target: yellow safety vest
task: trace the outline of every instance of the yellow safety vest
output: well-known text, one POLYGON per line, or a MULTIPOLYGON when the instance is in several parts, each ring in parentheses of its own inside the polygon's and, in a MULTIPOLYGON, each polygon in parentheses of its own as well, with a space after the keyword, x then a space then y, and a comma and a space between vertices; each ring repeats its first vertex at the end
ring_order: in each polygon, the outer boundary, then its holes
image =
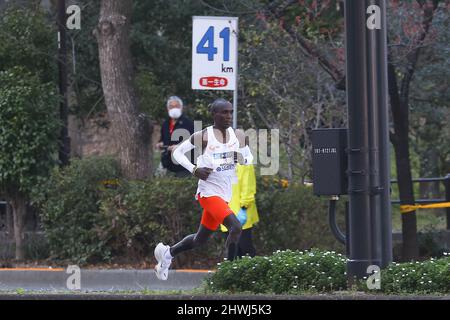
MULTIPOLYGON (((230 202, 229 201, 229 206, 233 211, 236 215, 242 206, 247 208, 247 220, 242 228, 246 229, 250 228, 259 221, 255 198, 256 190, 256 180, 254 166, 252 165, 240 165, 238 164, 236 169, 237 179, 238 182, 232 186, 232 198, 230 202)), ((227 228, 221 224, 221 231, 227 232, 227 228)))

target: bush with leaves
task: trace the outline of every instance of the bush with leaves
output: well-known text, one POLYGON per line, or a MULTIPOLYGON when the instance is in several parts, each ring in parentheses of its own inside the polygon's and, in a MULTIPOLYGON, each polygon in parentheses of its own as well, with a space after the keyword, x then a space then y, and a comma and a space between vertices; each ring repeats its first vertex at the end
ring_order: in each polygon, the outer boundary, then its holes
MULTIPOLYGON (((257 186, 256 202, 260 218, 260 222, 256 225, 254 235, 259 254, 268 254, 279 249, 308 249, 313 247, 343 252, 345 248, 335 238, 331 232, 328 222, 328 203, 327 199, 314 196, 311 188, 298 184, 293 183, 289 184, 286 180, 273 177, 263 177, 258 179, 257 186)), ((339 226, 343 229, 344 213, 344 201, 339 201, 337 209, 339 226)))
POLYGON ((252 258, 246 256, 236 262, 225 261, 217 264, 218 268, 217 272, 208 280, 207 285, 209 289, 215 292, 218 291, 241 292, 264 293, 270 291, 270 284, 265 279, 269 278, 270 266, 271 263, 267 257, 260 256, 256 256, 252 258))
MULTIPOLYGON (((192 178, 180 179, 165 177, 142 181, 126 181, 122 179, 111 188, 99 185, 99 180, 119 178, 117 169, 110 161, 102 158, 89 158, 75 161, 65 170, 56 170, 45 192, 47 196, 40 201, 43 212, 43 223, 55 257, 79 262, 92 262, 107 261, 113 258, 135 261, 151 258, 154 246, 160 241, 172 244, 197 231, 201 215, 202 209, 194 198, 197 180, 192 178)), ((254 232, 256 249, 259 255, 278 249, 307 249, 314 245, 325 247, 330 244, 339 245, 330 233, 324 234, 323 229, 328 230, 326 215, 326 202, 313 196, 310 189, 293 185, 289 186, 286 181, 271 181, 267 183, 258 178, 260 188, 257 194, 257 203, 261 219, 254 232)), ((223 257, 224 237, 218 232, 206 247, 176 257, 175 266, 199 266, 212 265, 223 257)))
POLYGON ((278 251, 270 256, 262 256, 253 258, 247 257, 232 261, 225 261, 219 264, 217 271, 206 280, 206 288, 213 292, 239 292, 289 294, 294 294, 309 291, 327 292, 346 288, 346 281, 345 268, 346 258, 340 254, 313 249, 304 251, 278 251))
POLYGON ((14 232, 16 248, 16 259, 21 260, 25 258, 25 252, 23 246, 23 231, 26 208, 30 194, 36 191, 39 183, 47 178, 50 170, 57 162, 57 146, 60 124, 56 106, 58 101, 54 85, 50 83, 42 83, 38 75, 31 73, 22 67, 13 67, 4 71, 0 71, 0 196, 5 198, 12 205, 14 218, 14 232))
POLYGON ((13 191, 22 192, 26 194, 32 192, 36 185, 48 172, 51 167, 56 164, 57 142, 60 124, 56 107, 58 99, 52 83, 42 84, 38 78, 20 66, 0 72, 0 189, 8 195, 13 191))
POLYGON ((39 77, 42 82, 50 82, 55 80, 57 76, 57 72, 56 68, 57 64, 56 56, 57 48, 54 34, 56 33, 56 25, 51 23, 48 19, 45 12, 37 7, 33 7, 29 4, 19 5, 15 2, 11 2, 6 9, 0 12, 0 53, 0 70, 5 70, 20 66, 39 77))
POLYGON ((450 254, 444 252, 444 257, 439 259, 430 258, 430 260, 405 263, 393 263, 384 270, 381 271, 381 290, 386 293, 392 294, 413 293, 421 294, 450 293, 450 254))
MULTIPOLYGON (((158 242, 175 243, 188 234, 196 232, 201 214, 201 209, 194 197, 196 186, 196 179, 179 179, 163 178, 141 181, 127 181, 121 178, 117 162, 109 157, 90 157, 82 159, 74 159, 69 166, 63 169, 55 169, 48 183, 42 187, 43 192, 35 197, 35 202, 40 205, 42 223, 49 242, 53 258, 70 260, 79 264, 118 261, 134 262, 153 257, 153 249, 158 242)), ((189 265, 195 265, 196 253, 178 257, 177 262, 189 265)), ((213 240, 208 247, 200 253, 203 258, 214 252, 220 253, 213 240)))
MULTIPOLYGON (((332 252, 314 249, 305 251, 278 251, 269 256, 261 256, 253 258, 247 257, 230 262, 226 261, 219 263, 216 272, 210 275, 205 281, 206 290, 212 292, 244 293, 248 292, 256 294, 266 293, 271 294, 294 294, 343 291, 347 289, 346 264, 347 260, 346 256, 332 252)), ((443 258, 437 259, 431 259, 423 262, 393 263, 381 271, 381 290, 369 289, 365 279, 355 282, 354 289, 374 294, 384 293, 389 294, 450 294, 450 254, 445 253, 443 258)))
POLYGON ((41 209, 41 218, 45 233, 48 239, 53 258, 68 259, 80 264, 101 260, 107 260, 111 258, 111 251, 106 245, 108 238, 102 231, 103 222, 99 214, 100 201, 104 187, 103 182, 119 178, 120 174, 116 161, 108 157, 89 157, 81 160, 72 158, 71 164, 63 169, 57 168, 53 171, 50 178, 45 185, 41 186, 43 192, 35 195, 35 201, 41 209))
MULTIPOLYGON (((101 228, 108 236, 108 246, 116 256, 126 256, 132 259, 151 257, 155 245, 161 241, 165 243, 175 243, 187 235, 196 232, 201 214, 201 209, 194 197, 196 188, 196 179, 175 179, 166 177, 143 181, 132 181, 125 183, 119 188, 105 193, 101 203, 100 215, 103 222, 101 228)), ((206 251, 204 255, 210 253, 206 251)))

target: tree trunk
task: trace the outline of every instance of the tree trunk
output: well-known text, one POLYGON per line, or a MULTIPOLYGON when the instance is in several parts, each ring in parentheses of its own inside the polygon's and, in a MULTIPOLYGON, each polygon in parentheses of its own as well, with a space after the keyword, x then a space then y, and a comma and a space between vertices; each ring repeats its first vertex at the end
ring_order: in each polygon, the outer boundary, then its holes
POLYGON ((149 176, 151 172, 152 149, 150 148, 152 127, 144 114, 139 113, 137 99, 133 84, 133 69, 130 50, 129 36, 130 30, 130 22, 133 0, 102 0, 98 26, 94 31, 98 44, 102 86, 108 113, 111 120, 111 127, 118 150, 122 172, 127 179, 143 179, 149 176))
MULTIPOLYGON (((398 185, 401 203, 403 205, 407 204, 414 205, 415 201, 409 157, 409 140, 407 135, 402 134, 402 135, 394 145, 396 161, 396 168, 398 180, 398 185)), ((401 214, 402 222, 402 240, 403 244, 402 253, 403 260, 408 261, 417 259, 419 254, 418 249, 417 230, 416 211, 405 213, 401 214)))
POLYGON ((6 205, 6 232, 8 239, 11 239, 12 241, 14 234, 14 225, 13 214, 11 205, 7 200, 6 205))
POLYGON ((24 240, 24 224, 26 213, 26 205, 27 203, 24 197, 20 194, 15 194, 12 198, 10 202, 12 207, 13 215, 14 238, 15 240, 15 259, 18 261, 22 261, 25 259, 24 240))
MULTIPOLYGON (((414 205, 415 203, 413 188, 409 148, 409 111, 407 103, 401 101, 398 89, 396 75, 395 66, 389 63, 388 68, 389 92, 392 115, 395 133, 391 134, 391 142, 393 143, 396 160, 396 169, 401 205, 414 205)), ((415 211, 402 214, 402 257, 404 261, 415 260, 418 258, 417 224, 415 211)))

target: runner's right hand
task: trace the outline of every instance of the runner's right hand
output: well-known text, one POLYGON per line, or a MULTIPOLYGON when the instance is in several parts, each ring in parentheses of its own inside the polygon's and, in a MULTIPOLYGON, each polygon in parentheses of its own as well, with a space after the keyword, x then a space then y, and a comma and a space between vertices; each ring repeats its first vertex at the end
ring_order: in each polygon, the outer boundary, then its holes
POLYGON ((203 180, 207 180, 207 179, 209 175, 213 170, 214 169, 203 167, 201 168, 197 168, 195 172, 195 176, 203 180))
POLYGON ((163 142, 158 142, 155 146, 156 149, 161 150, 162 150, 164 146, 163 142))

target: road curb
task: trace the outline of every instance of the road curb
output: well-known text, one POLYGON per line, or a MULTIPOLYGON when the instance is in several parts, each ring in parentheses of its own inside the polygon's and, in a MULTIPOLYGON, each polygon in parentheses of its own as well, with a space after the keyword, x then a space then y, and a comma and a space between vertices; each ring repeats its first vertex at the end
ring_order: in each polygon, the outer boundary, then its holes
POLYGON ((164 300, 181 301, 197 301, 201 300, 214 301, 219 301, 223 300, 232 301, 259 301, 322 301, 384 301, 439 300, 450 301, 450 296, 406 296, 355 294, 355 295, 326 294, 322 295, 300 295, 296 296, 292 295, 228 295, 214 294, 206 295, 202 294, 196 295, 174 294, 172 295, 164 294, 160 295, 156 294, 125 294, 103 293, 94 293, 55 293, 17 294, 11 293, 5 294, 0 293, 0 300, 155 300, 160 301, 164 300))

